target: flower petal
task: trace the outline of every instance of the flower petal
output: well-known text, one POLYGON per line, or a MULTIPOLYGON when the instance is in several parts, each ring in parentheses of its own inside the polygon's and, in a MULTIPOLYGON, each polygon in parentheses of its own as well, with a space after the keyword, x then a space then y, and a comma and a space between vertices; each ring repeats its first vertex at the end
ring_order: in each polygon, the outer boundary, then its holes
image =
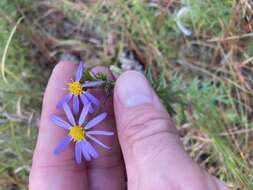
POLYGON ((70 108, 67 104, 68 103, 63 103, 63 108, 66 115, 69 121, 72 125, 76 125, 76 123, 73 115, 70 108))
POLYGON ((110 149, 110 147, 109 147, 98 140, 94 137, 88 134, 87 135, 88 139, 89 138, 99 145, 106 149, 110 149))
POLYGON ((75 145, 75 159, 77 164, 80 164, 82 159, 81 144, 80 143, 82 142, 77 142, 75 145))
POLYGON ((83 142, 85 147, 87 151, 93 158, 97 158, 98 157, 98 153, 97 152, 94 148, 88 141, 84 140, 85 141, 81 141, 83 142))
POLYGON ((74 96, 73 99, 73 111, 74 115, 77 115, 79 112, 79 100, 78 96, 74 96))
POLYGON ((87 134, 92 135, 97 135, 110 136, 114 135, 114 133, 109 131, 88 131, 87 134))
POLYGON ((107 113, 103 112, 105 113, 102 113, 97 116, 91 120, 89 121, 85 127, 86 130, 91 128, 98 124, 103 120, 104 120, 107 115, 107 113))
POLYGON ((98 107, 100 106, 100 101, 94 96, 89 92, 87 91, 84 93, 88 100, 90 101, 98 107))
POLYGON ((106 82, 102 80, 97 80, 99 81, 87 81, 82 85, 85 87, 95 87, 100 85, 106 82))
POLYGON ((71 138, 68 136, 64 138, 58 146, 54 149, 54 153, 55 155, 59 155, 71 141, 71 138))
POLYGON ((79 142, 81 143, 81 148, 83 155, 87 161, 90 161, 91 160, 91 156, 90 155, 86 149, 85 143, 83 141, 79 142))
POLYGON ((72 96, 72 95, 73 94, 69 93, 65 95, 64 95, 62 99, 58 102, 57 106, 58 110, 60 107, 61 109, 64 102, 68 103, 70 100, 72 96))
POLYGON ((81 61, 77 69, 75 77, 75 81, 79 82, 81 79, 83 73, 84 67, 84 63, 82 62, 81 61))
POLYGON ((79 118, 78 125, 80 125, 81 126, 84 122, 87 116, 91 106, 91 103, 88 103, 88 104, 84 106, 79 118))
POLYGON ((53 115, 51 115, 50 118, 51 121, 56 125, 65 129, 70 129, 71 127, 71 125, 67 122, 61 118, 57 116, 53 115))
MULTIPOLYGON (((85 94, 83 94, 80 96, 81 100, 82 101, 84 106, 87 106, 88 103, 89 105, 90 101, 86 98, 85 94)), ((91 105, 90 108, 89 113, 93 113, 94 110, 93 109, 91 105)))

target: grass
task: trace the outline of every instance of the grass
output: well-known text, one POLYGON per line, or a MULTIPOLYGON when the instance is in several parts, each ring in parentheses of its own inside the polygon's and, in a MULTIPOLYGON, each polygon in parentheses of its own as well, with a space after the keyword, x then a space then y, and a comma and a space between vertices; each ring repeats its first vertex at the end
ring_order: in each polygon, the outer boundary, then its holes
MULTIPOLYGON (((0 177, 0 189, 26 189, 27 177, 29 173, 31 162, 32 152, 36 138, 36 124, 39 113, 44 82, 42 77, 46 74, 40 74, 41 70, 38 70, 38 66, 29 61, 29 56, 28 49, 24 47, 25 42, 22 36, 15 32, 15 25, 10 25, 2 19, 0 19, 0 39, 2 43, 0 45, 0 56, 6 58, 1 61, 1 73, 7 77, 5 81, 1 76, 0 85, 1 90, 0 93, 0 141, 1 145, 0 152, 0 177)), ((1 14, 8 12, 10 17, 15 17, 14 8, 16 7, 8 7, 12 6, 1 0, 0 6, 1 14), (1 9, 3 6, 6 10, 1 9)))
POLYGON ((55 63, 61 55, 67 52, 86 59, 90 63, 97 62, 97 64, 112 65, 120 71, 121 67, 118 57, 126 49, 131 50, 146 70, 148 78, 171 114, 173 114, 182 140, 188 153, 197 162, 210 173, 225 181, 233 189, 247 190, 253 189, 252 144, 253 123, 252 118, 252 67, 253 45, 251 37, 239 24, 247 12, 247 7, 242 1, 230 0, 185 0, 183 5, 176 0, 166 9, 166 5, 151 6, 145 1, 119 1, 104 3, 75 3, 70 0, 51 0, 35 3, 30 0, 15 1, 9 2, 2 0, 0 4, 0 35, 1 42, 0 49, 0 57, 7 56, 1 66, 1 72, 5 74, 7 81, 0 80, 0 134, 1 140, 0 163, 0 185, 8 189, 25 189, 31 162, 32 151, 35 145, 36 133, 36 121, 39 117, 40 107, 45 82, 52 67, 50 63, 55 63), (189 37, 183 36, 175 21, 176 15, 181 6, 185 6, 190 8, 189 16, 182 20, 192 31, 193 35, 189 37), (20 17, 24 18, 13 37, 10 38, 17 22, 20 17), (3 52, 8 46, 8 51, 3 52))

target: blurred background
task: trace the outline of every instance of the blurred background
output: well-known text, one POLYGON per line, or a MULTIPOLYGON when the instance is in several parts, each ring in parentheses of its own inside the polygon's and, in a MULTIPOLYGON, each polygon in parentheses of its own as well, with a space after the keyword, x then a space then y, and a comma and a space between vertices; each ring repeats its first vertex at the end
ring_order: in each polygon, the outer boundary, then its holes
POLYGON ((20 190, 27 189, 27 183, 33 150, 35 145, 37 134, 37 123, 40 117, 41 103, 44 89, 51 71, 55 64, 60 60, 76 60, 85 59, 89 67, 97 65, 107 65, 117 74, 130 69, 134 69, 146 74, 151 83, 174 118, 183 143, 187 152, 199 165, 228 184, 231 189, 240 190, 253 190, 253 124, 252 99, 253 91, 253 4, 251 0, 117 0, 86 0, 0 0, 0 142, 0 189, 9 190, 20 190))

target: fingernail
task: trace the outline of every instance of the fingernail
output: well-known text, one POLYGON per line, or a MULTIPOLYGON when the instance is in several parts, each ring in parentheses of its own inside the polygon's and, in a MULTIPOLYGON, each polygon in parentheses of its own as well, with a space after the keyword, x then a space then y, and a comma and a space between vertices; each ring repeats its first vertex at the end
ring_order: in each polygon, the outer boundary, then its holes
POLYGON ((152 91, 152 90, 148 82, 142 74, 138 72, 134 71, 128 71, 120 76, 117 81, 116 86, 116 92, 119 99, 122 104, 127 107, 132 107, 148 103, 151 103, 153 98, 152 91))

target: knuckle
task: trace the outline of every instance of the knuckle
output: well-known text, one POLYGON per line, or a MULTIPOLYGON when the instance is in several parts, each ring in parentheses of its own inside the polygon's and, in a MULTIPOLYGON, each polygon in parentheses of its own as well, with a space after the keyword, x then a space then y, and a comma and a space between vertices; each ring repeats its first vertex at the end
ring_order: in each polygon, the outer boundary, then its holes
POLYGON ((122 162, 122 158, 121 153, 119 149, 116 150, 111 152, 110 151, 106 152, 102 152, 100 155, 100 157, 92 162, 86 163, 87 169, 88 171, 93 170, 107 170, 105 171, 114 170, 112 169, 123 167, 122 162))
POLYGON ((135 112, 135 114, 128 117, 128 121, 122 126, 122 130, 120 132, 122 137, 129 147, 130 146, 134 146, 134 144, 138 143, 146 139, 150 139, 156 136, 171 135, 178 137, 177 136, 177 132, 170 118, 166 115, 161 114, 156 112, 155 113, 153 109, 146 109, 145 112, 135 112))

